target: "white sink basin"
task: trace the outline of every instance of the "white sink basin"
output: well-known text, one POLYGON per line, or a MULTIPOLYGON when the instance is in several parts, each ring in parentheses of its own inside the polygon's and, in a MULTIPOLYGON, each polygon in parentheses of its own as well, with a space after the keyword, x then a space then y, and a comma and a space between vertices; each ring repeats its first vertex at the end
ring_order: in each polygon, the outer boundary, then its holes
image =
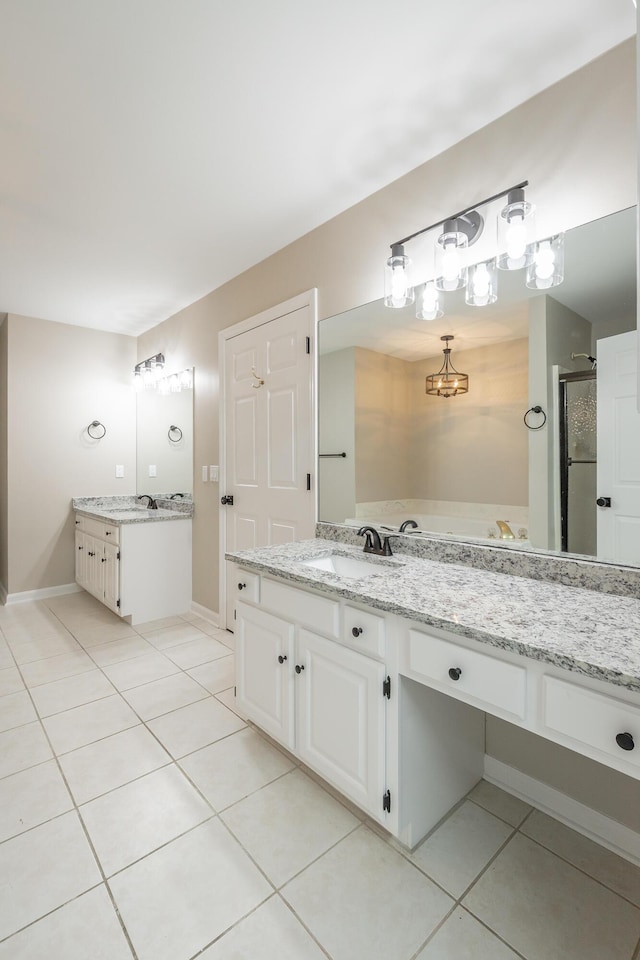
POLYGON ((309 560, 303 561, 301 565, 325 571, 344 578, 356 579, 382 572, 381 566, 376 563, 339 554, 332 554, 309 560))

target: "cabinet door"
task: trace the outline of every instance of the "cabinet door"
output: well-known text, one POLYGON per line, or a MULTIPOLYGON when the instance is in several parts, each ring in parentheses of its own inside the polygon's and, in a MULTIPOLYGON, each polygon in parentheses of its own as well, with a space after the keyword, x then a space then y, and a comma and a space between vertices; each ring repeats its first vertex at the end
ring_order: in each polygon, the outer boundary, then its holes
POLYGON ((384 665, 365 656, 305 630, 299 632, 296 665, 304 669, 295 677, 297 722, 296 727, 297 752, 302 759, 349 797, 379 820, 383 820, 382 800, 385 789, 385 700, 383 693, 384 665))
POLYGON ((85 588, 93 595, 102 602, 104 597, 104 566, 101 562, 103 555, 103 543, 91 536, 85 534, 86 572, 86 581, 85 588))
POLYGON ((293 642, 294 628, 293 624, 238 601, 236 608, 236 689, 237 703, 246 716, 275 739, 293 748, 293 642))
POLYGON ((103 579, 104 593, 103 602, 110 609, 119 614, 120 584, 120 556, 119 547, 115 544, 105 543, 103 547, 103 555, 101 559, 101 565, 103 569, 103 579))
POLYGON ((79 586, 86 588, 87 580, 87 547, 85 534, 76 529, 75 536, 75 579, 79 586))

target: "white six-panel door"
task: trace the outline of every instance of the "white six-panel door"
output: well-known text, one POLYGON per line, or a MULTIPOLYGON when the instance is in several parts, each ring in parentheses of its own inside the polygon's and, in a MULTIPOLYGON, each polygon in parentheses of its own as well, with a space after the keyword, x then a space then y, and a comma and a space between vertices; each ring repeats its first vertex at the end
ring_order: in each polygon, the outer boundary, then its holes
POLYGON ((611 498, 611 507, 597 506, 597 555, 599 559, 636 564, 640 562, 640 416, 637 405, 637 331, 633 331, 598 341, 597 392, 597 496, 611 498))
MULTIPOLYGON (((312 305, 308 303, 224 339, 224 489, 219 492, 233 497, 233 505, 225 506, 222 526, 226 551, 283 543, 313 537, 315 523, 313 369, 311 348, 314 320, 312 305)), ((227 592, 226 625, 232 629, 235 591, 230 588, 227 592)), ((233 585, 233 568, 228 564, 226 581, 233 585)))

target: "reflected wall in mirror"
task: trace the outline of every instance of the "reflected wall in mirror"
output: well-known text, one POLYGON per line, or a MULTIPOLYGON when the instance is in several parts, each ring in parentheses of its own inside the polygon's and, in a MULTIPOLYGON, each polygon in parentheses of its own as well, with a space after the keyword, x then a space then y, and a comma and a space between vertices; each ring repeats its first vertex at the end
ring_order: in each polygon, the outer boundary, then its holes
POLYGON ((192 495, 193 489, 193 387, 183 388, 178 392, 161 393, 155 389, 147 389, 137 393, 137 474, 136 487, 138 495, 145 493, 153 495, 179 493, 192 495))
POLYGON ((640 418, 636 403, 636 353, 636 207, 568 231, 566 238, 565 282, 548 293, 525 288, 521 272, 499 272, 498 303, 480 308, 465 305, 464 290, 445 296, 443 318, 432 321, 416 320, 413 306, 388 310, 380 300, 319 323, 319 518, 323 521, 396 527, 405 519, 416 519, 419 530, 465 540, 481 539, 517 549, 563 551, 625 563, 640 563, 640 452, 640 418), (443 360, 441 336, 454 334, 451 358, 455 367, 469 376, 469 393, 447 398, 426 395, 425 377, 438 371, 443 360), (625 530, 620 510, 596 507, 596 497, 609 494, 597 484, 636 483, 635 506, 621 512, 635 516, 625 530), (609 435, 603 416, 625 421, 618 452, 602 454, 604 440, 596 447, 596 412, 601 395, 607 397, 599 428, 609 435), (592 371, 603 341, 616 346, 615 356, 592 371), (610 477, 612 459, 622 462, 623 477, 610 477), (536 405, 544 412, 528 414, 528 430, 523 415, 536 405), (627 374, 621 395, 622 369, 627 374))

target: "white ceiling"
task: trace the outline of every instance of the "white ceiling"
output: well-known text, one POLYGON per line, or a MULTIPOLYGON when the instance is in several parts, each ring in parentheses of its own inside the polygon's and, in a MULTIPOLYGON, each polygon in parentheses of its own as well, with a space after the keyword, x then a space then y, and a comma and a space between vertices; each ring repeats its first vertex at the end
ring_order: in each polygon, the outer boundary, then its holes
POLYGON ((87 0, 0 0, 0 310, 137 335, 517 105, 636 32, 633 0, 484 0, 407 0, 398 5, 373 0, 87 0))

